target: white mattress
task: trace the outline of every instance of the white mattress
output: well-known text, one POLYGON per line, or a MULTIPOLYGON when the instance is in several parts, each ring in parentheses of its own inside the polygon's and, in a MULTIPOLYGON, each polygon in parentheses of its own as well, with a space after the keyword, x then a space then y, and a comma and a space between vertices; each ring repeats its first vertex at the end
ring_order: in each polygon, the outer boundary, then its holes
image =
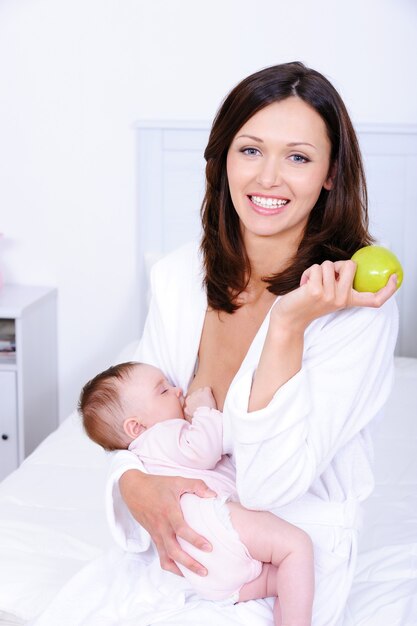
MULTIPOLYGON (((74 412, 16 471, 0 484, 0 624, 20 624, 34 617, 46 607, 61 587, 88 562, 105 553, 113 545, 105 521, 103 497, 106 474, 106 454, 83 434, 78 416, 74 412)), ((365 520, 358 567, 343 626, 417 626, 417 359, 398 358, 396 362, 396 382, 384 419, 376 427, 376 490, 365 506, 365 520)))

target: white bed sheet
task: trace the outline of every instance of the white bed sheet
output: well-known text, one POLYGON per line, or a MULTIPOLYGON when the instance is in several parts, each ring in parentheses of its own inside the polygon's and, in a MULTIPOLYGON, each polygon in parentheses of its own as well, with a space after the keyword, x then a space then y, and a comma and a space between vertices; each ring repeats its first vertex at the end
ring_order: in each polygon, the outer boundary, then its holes
POLYGON ((417 626, 417 359, 396 358, 396 379, 393 392, 387 404, 385 417, 381 423, 375 425, 375 466, 376 486, 374 492, 364 505, 364 525, 360 540, 360 553, 354 583, 346 611, 344 626, 417 626))
MULTIPOLYGON (((103 498, 107 467, 106 453, 84 436, 78 415, 74 412, 20 467, 0 484, 0 625, 24 623, 37 615, 48 605, 62 586, 87 563, 106 553, 113 545, 105 520, 103 498)), ((417 626, 417 359, 397 358, 395 387, 387 408, 386 417, 375 427, 377 484, 374 493, 365 505, 363 529, 358 567, 343 626, 417 626)))

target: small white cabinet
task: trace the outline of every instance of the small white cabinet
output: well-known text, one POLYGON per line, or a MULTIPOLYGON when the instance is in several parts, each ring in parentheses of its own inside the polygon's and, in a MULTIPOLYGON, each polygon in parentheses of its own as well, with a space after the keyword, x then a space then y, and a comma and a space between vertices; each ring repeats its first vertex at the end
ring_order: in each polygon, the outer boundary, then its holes
POLYGON ((16 351, 8 353, 0 351, 0 480, 16 468, 52 430, 58 426, 57 344, 57 295, 55 289, 34 286, 6 285, 0 290, 0 322, 12 330, 16 351))

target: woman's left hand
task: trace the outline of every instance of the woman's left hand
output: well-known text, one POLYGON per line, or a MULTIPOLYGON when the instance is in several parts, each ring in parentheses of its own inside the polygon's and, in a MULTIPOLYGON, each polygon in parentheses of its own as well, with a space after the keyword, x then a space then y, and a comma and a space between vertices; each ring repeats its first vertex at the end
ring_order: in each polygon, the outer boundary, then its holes
POLYGON ((293 327, 297 325, 302 332, 313 320, 341 309, 358 306, 378 308, 383 304, 395 293, 397 286, 396 275, 391 276, 386 286, 376 293, 364 292, 359 292, 353 289, 353 281, 357 265, 351 260, 334 262, 326 261, 320 265, 316 264, 307 269, 303 274, 300 281, 300 287, 281 297, 271 311, 271 316, 278 317, 281 323, 287 322, 293 327))
POLYGON ((301 278, 299 287, 277 299, 271 311, 269 327, 263 350, 253 381, 248 407, 249 411, 259 410, 267 406, 276 391, 301 369, 302 363, 305 330, 312 321, 341 309, 353 307, 380 307, 396 290, 396 277, 391 277, 386 286, 376 293, 360 293, 353 289, 353 281, 357 265, 349 260, 336 262, 326 261, 320 265, 313 265, 304 272, 301 278))

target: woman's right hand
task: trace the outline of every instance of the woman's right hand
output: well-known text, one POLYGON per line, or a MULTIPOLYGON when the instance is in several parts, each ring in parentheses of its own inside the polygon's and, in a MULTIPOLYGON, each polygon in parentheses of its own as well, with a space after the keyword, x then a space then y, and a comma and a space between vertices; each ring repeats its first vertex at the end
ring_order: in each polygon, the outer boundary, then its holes
POLYGON ((149 475, 137 470, 127 470, 119 480, 119 485, 122 496, 132 515, 142 527, 147 530, 156 546, 162 569, 170 571, 178 575, 182 575, 175 561, 199 575, 204 576, 208 573, 203 566, 182 550, 177 540, 178 536, 203 551, 211 551, 211 544, 204 538, 192 530, 185 521, 179 504, 181 496, 185 493, 193 493, 200 497, 212 497, 216 495, 202 480, 168 476, 149 475))

